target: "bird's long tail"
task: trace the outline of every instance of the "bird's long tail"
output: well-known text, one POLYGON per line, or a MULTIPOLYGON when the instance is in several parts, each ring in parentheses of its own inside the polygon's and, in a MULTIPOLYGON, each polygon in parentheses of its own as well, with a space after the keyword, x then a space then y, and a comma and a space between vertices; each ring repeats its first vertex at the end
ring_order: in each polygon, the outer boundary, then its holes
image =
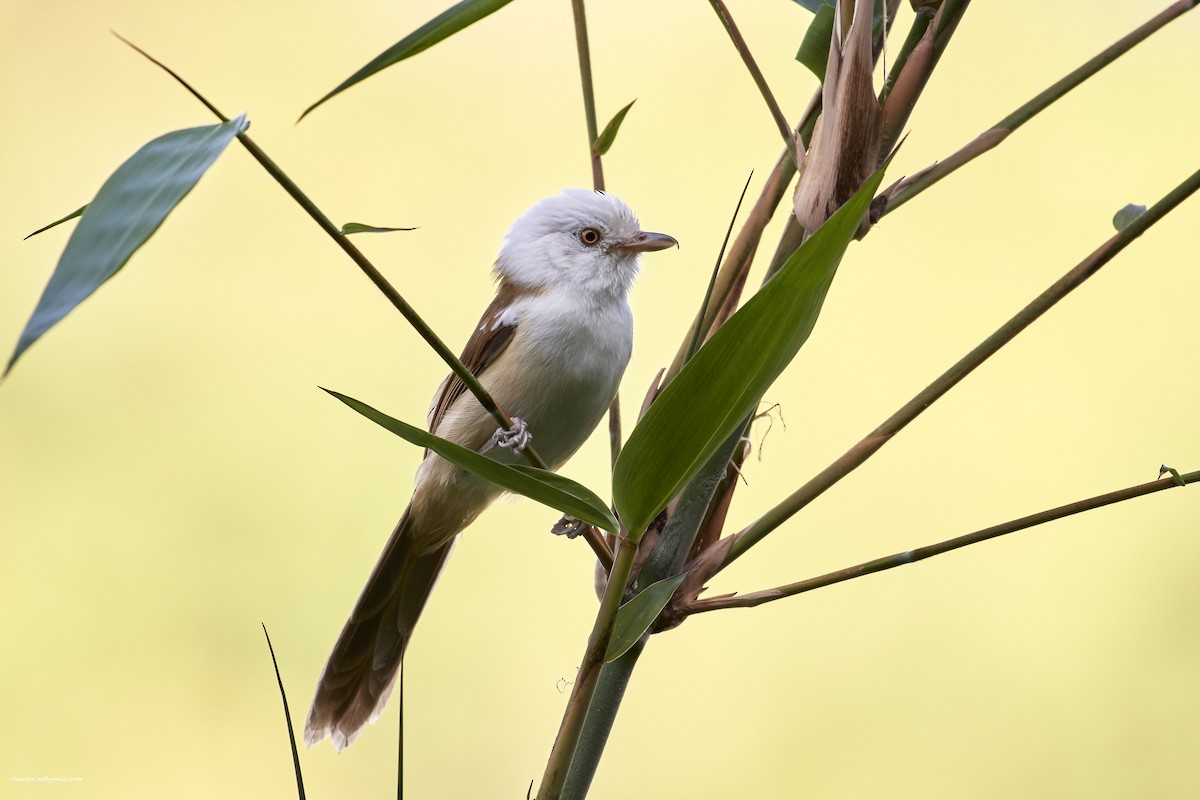
POLYGON ((319 682, 305 728, 305 740, 309 747, 329 736, 339 751, 353 742, 365 725, 378 717, 387 701, 399 670, 408 641, 452 546, 453 539, 434 550, 416 551, 410 531, 410 515, 407 509, 397 525, 338 639, 319 682))

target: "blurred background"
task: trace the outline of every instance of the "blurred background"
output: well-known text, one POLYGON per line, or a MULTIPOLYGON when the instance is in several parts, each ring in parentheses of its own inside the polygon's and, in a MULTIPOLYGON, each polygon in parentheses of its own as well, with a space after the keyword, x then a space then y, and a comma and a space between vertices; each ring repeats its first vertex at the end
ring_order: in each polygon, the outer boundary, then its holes
MULTIPOLYGON (((410 422, 420 422, 445 368, 390 306, 236 143, 125 270, 32 348, 0 388, 0 638, 4 643, 0 776, 10 797, 295 797, 287 739, 260 621, 269 626, 298 727, 327 654, 408 495, 420 453, 323 395, 318 384, 346 392, 410 422), (53 791, 15 778, 81 778, 53 791)), ((1192 488, 1126 503, 759 609, 705 614, 651 641, 627 696, 592 797, 1051 798, 1183 797, 1200 795, 1200 499, 1192 488)), ((85 203, 120 162, 160 133, 212 122, 203 107, 108 33, 113 29, 168 63, 230 115, 248 111, 254 137, 334 219, 420 230, 356 240, 455 350, 491 296, 489 268, 510 222, 541 196, 591 183, 569 3, 524 0, 334 99, 297 125, 299 112, 450 1, 167 4, 138 0, 53 4, 7 0, 0 11, 0 96, 8 110, 0 148, 0 347, 8 356, 70 233, 67 225, 23 243, 21 237, 85 203)), ((1151 203, 1196 169, 1200 14, 1170 25, 982 158, 892 215, 848 253, 812 339, 767 397, 787 423, 759 428, 730 522, 743 526, 845 450, 1112 233, 1111 215, 1128 202, 1151 203)), ((952 392, 872 459, 714 582, 712 592, 761 590, 1149 479, 1161 464, 1200 469, 1194 329, 1199 291, 1200 199, 1192 199, 952 392)), ((464 535, 406 660, 409 791, 413 798, 520 798, 541 775, 595 610, 589 548, 548 534, 557 513, 522 499, 500 502, 464 535)), ((683 249, 649 257, 632 299, 639 332, 623 395, 627 427, 653 374, 671 360, 700 299, 738 191, 751 169, 753 198, 782 149, 770 117, 708 4, 609 2, 588 9, 601 121, 638 98, 605 165, 609 187, 636 208, 645 227, 677 236, 683 249)), ((1013 2, 973 5, 912 119, 892 179, 945 156, 1166 4, 1013 2)), ((811 15, 791 1, 729 3, 789 119, 799 119, 816 81, 793 57, 811 15)), ((395 705, 343 755, 326 744, 301 754, 312 797, 390 797, 394 791, 395 705)), ((601 433, 564 470, 604 494, 609 455, 601 433)))

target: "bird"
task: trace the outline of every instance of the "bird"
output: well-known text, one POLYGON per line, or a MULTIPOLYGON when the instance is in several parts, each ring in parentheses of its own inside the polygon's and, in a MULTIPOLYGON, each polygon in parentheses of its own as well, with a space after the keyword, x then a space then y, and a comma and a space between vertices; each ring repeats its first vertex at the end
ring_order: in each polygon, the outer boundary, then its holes
MULTIPOLYGON (((583 189, 566 189, 535 204, 511 225, 492 268, 497 291, 469 338, 460 359, 513 421, 513 429, 503 430, 453 372, 442 381, 430 406, 427 428, 434 434, 507 463, 517 463, 529 442, 551 470, 560 467, 588 438, 613 401, 632 351, 633 318, 628 299, 642 253, 679 247, 675 237, 643 230, 629 206, 613 194, 583 189)), ((457 537, 503 490, 427 450, 415 474, 413 493, 340 634, 319 681, 304 730, 309 748, 328 737, 340 752, 382 713, 398 674, 414 628, 457 537)))

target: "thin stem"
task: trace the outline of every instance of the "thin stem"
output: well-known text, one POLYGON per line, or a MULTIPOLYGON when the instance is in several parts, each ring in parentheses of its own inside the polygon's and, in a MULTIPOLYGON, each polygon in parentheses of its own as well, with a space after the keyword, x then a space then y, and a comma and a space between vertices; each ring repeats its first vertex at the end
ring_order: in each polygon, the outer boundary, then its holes
POLYGON ((605 538, 604 533, 594 526, 585 523, 581 523, 584 527, 582 534, 594 553, 598 561, 602 565, 606 572, 611 570, 613 563, 613 553, 605 538))
MULTIPOLYGON (((501 427, 510 430, 513 426, 511 418, 498 405, 474 375, 442 341, 416 311, 365 256, 315 204, 249 136, 242 132, 237 137, 245 148, 276 181, 343 250, 449 367, 501 427)), ((230 120, 175 72, 126 39, 113 33, 122 41, 170 75, 224 123, 230 120)), ((546 469, 546 464, 528 444, 523 451, 527 459, 533 466, 546 469)))
POLYGON ((995 147, 1014 131, 1092 76, 1175 19, 1194 8, 1200 0, 1179 0, 1110 46, 995 124, 947 158, 931 165, 900 182, 890 190, 892 194, 884 213, 889 213, 970 161, 995 147))
POLYGON ((906 38, 893 63, 879 95, 878 100, 882 107, 898 77, 903 71, 909 57, 924 35, 927 28, 934 16, 934 11, 925 9, 918 11, 906 38))
POLYGON ((717 15, 751 75, 771 114, 787 146, 789 153, 794 160, 796 151, 796 140, 791 127, 773 95, 764 77, 723 0, 709 0, 710 4, 717 15))
POLYGON ((934 544, 876 559, 802 581, 766 590, 736 596, 718 597, 698 600, 687 609, 688 613, 695 614, 727 608, 752 607, 882 571, 909 564, 1018 531, 1070 516, 1157 492, 1200 481, 1200 471, 1185 474, 1174 480, 1168 477, 1122 489, 1016 519, 934 544))
POLYGON ((922 25, 919 13, 904 47, 908 48, 913 33, 920 27, 924 32, 904 54, 905 67, 895 73, 895 77, 887 88, 888 101, 884 107, 884 126, 880 152, 887 153, 893 151, 903 134, 904 128, 924 89, 969 5, 969 0, 943 0, 934 17, 927 25, 922 25))
MULTIPOLYGON (((599 131, 592 74, 590 60, 590 48, 587 30, 584 0, 572 0, 572 6, 584 107, 588 138, 588 150, 591 162, 594 191, 605 191, 605 186, 601 155, 595 150, 595 143, 599 136, 599 131)), ((614 469, 622 447, 622 431, 619 395, 615 395, 610 407, 608 417, 611 465, 614 469)))
POLYGON ((1122 230, 1099 247, 896 412, 839 458, 783 501, 749 526, 733 536, 728 555, 717 570, 721 569, 742 555, 776 528, 868 459, 901 430, 964 378, 1107 263, 1149 228, 1200 188, 1200 171, 1197 171, 1122 230))
POLYGON ((597 683, 616 616, 622 601, 638 548, 635 538, 626 534, 620 538, 617 552, 604 594, 578 672, 537 796, 539 800, 560 800, 570 767, 597 683))
POLYGON ((588 135, 588 150, 591 156, 593 179, 593 188, 597 191, 603 191, 605 186, 600 155, 593 148, 599 134, 598 122, 596 112, 594 91, 590 61, 590 50, 587 31, 584 0, 571 0, 573 13, 582 88, 588 135))

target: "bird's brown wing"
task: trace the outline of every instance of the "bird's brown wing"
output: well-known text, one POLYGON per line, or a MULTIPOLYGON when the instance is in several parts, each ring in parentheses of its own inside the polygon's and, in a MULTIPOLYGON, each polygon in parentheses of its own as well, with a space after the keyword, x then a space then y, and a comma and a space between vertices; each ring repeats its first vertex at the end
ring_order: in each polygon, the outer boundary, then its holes
MULTIPOLYGON (((517 331, 517 319, 507 313, 518 293, 505 283, 501 283, 493 300, 488 306, 460 355, 460 360, 472 374, 478 377, 492 364, 510 343, 517 331)), ((431 406, 428 418, 428 430, 435 433, 446 411, 468 389, 457 375, 450 373, 442 382, 431 406)))

